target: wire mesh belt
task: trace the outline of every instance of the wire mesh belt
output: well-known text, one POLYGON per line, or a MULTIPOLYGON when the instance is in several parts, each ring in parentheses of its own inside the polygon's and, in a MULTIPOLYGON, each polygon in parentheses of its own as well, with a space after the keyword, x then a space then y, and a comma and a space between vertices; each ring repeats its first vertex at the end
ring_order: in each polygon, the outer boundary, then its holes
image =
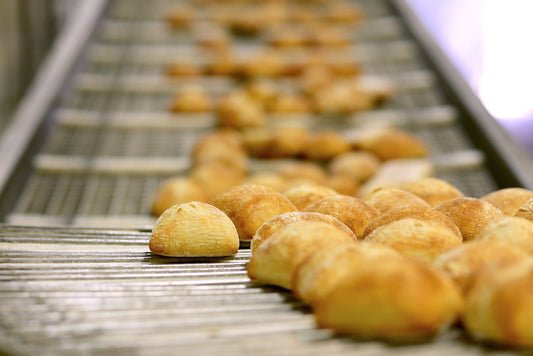
MULTIPOLYGON (((329 331, 315 328, 313 317, 305 305, 283 290, 253 284, 247 277, 245 267, 251 251, 243 249, 233 258, 186 260, 153 256, 148 251, 149 228, 155 220, 148 214, 153 193, 163 180, 187 169, 191 144, 199 137, 213 127, 215 118, 208 114, 173 114, 167 111, 171 97, 192 81, 215 96, 235 86, 229 78, 170 79, 161 74, 164 65, 180 57, 195 57, 194 46, 188 37, 168 29, 161 20, 173 1, 116 0, 112 2, 87 49, 85 61, 74 77, 68 92, 52 113, 55 124, 41 152, 35 159, 32 172, 14 210, 7 218, 9 225, 0 227, 0 348, 7 353, 32 355, 87 354, 93 355, 224 354, 337 354, 364 355, 388 353, 401 354, 480 354, 482 349, 463 340, 460 332, 452 330, 427 343, 412 345, 394 345, 378 342, 364 342, 336 336, 329 331)), ((340 130, 349 129, 365 121, 392 123, 413 132, 430 145, 437 175, 453 184, 469 196, 478 197, 497 189, 485 166, 483 153, 475 150, 460 125, 461 115, 447 100, 438 80, 386 1, 359 0, 366 18, 354 34, 353 55, 367 73, 384 75, 395 83, 398 92, 377 110, 358 114, 333 124, 340 130)), ((244 41, 238 50, 253 51, 256 44, 244 41)), ((324 125, 310 116, 310 125, 324 125)))
POLYGON ((426 354, 436 355, 463 354, 481 354, 480 347, 467 342, 458 330, 452 330, 427 343, 400 345, 358 340, 333 335, 331 331, 315 328, 312 312, 288 291, 252 283, 246 275, 245 265, 250 255, 250 249, 241 249, 236 256, 227 259, 201 258, 196 260, 151 256, 147 246, 149 232, 128 230, 91 230, 8 226, 0 228, 0 248, 2 256, 0 267, 0 344, 5 352, 28 355, 197 355, 202 354, 235 355, 267 354, 278 355, 370 355, 390 353, 401 355, 426 354))

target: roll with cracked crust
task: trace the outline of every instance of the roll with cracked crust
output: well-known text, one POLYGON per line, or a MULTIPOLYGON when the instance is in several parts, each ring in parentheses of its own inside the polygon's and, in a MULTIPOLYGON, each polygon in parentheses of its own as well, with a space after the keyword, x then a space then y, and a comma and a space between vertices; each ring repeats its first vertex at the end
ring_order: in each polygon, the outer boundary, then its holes
POLYGON ((317 221, 331 224, 349 234, 353 234, 352 230, 338 219, 333 216, 315 212, 310 212, 294 211, 277 215, 264 223, 258 228, 253 237, 251 243, 251 250, 253 254, 256 249, 278 231, 287 225, 297 221, 317 221))
POLYGON ((337 281, 335 287, 313 305, 317 325, 322 328, 329 328, 341 334, 347 334, 362 338, 383 339, 405 342, 424 339, 435 335, 441 330, 456 321, 462 307, 462 296, 454 282, 442 272, 426 264, 400 256, 393 256, 380 254, 372 255, 363 254, 357 259, 358 263, 337 281))
POLYGON ((357 238, 361 238, 366 227, 369 222, 380 214, 379 210, 366 203, 359 199, 349 196, 337 194, 317 201, 309 205, 301 211, 322 213, 336 217, 353 231, 357 238))
POLYGON ((240 240, 251 240, 257 229, 266 221, 280 214, 297 210, 295 206, 283 195, 272 188, 260 185, 248 184, 234 186, 230 189, 215 196, 208 202, 227 214, 236 226, 240 240))
POLYGON ((468 197, 461 197, 443 202, 434 208, 453 220, 460 230, 463 237, 463 241, 468 241, 473 239, 489 224, 505 216, 502 211, 490 203, 487 202, 480 199, 468 197))
POLYGON ((229 256, 237 253, 239 246, 239 240, 236 228, 228 216, 214 206, 200 202, 189 202, 181 204, 177 204, 166 210, 158 219, 154 225, 149 244, 150 251, 155 254, 166 256, 183 257, 202 257, 229 256))
POLYGON ((353 234, 328 223, 317 221, 300 220, 286 225, 277 231, 254 251, 250 260, 247 266, 247 272, 250 279, 262 283, 276 285, 288 289, 292 288, 292 280, 294 272, 303 260, 312 253, 328 245, 347 243, 356 243, 357 241, 353 234))

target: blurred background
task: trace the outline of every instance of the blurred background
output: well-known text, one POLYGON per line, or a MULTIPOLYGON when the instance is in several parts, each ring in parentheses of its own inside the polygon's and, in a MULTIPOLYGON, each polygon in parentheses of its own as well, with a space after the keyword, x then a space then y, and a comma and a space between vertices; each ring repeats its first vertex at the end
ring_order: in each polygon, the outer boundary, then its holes
MULTIPOLYGON (((406 0, 478 96, 488 110, 533 157, 533 99, 529 88, 533 82, 533 46, 529 38, 533 30, 533 22, 529 20, 533 2, 520 0, 406 0)), ((0 0, 0 129, 6 123, 14 108, 35 75, 53 41, 78 1, 74 0, 0 0)))

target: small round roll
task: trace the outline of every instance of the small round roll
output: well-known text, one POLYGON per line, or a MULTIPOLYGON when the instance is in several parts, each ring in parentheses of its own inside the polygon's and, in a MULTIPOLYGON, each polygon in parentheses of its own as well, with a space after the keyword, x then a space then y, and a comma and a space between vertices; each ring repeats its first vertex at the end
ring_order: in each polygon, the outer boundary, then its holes
POLYGON ((272 235, 285 226, 297 221, 318 221, 334 225, 335 227, 344 231, 349 234, 353 234, 352 230, 339 220, 333 216, 314 212, 293 211, 293 212, 282 213, 268 220, 259 227, 253 237, 251 243, 251 249, 252 253, 264 242, 269 239, 272 235))
POLYGON ((472 280, 479 271, 486 266, 493 263, 499 263, 503 261, 517 261, 530 258, 530 256, 519 248, 510 244, 495 240, 470 240, 446 252, 437 258, 434 264, 437 268, 444 270, 460 287, 465 294, 470 287, 472 280))
POLYGON ((278 172, 288 181, 293 180, 298 180, 302 179, 306 180, 311 181, 317 184, 324 185, 327 181, 327 174, 325 170, 319 165, 317 163, 305 161, 295 161, 281 167, 278 172))
POLYGON ((207 202, 208 198, 207 194, 200 184, 186 177, 172 177, 161 183, 156 192, 152 202, 151 212, 154 216, 158 217, 167 209, 176 204, 194 201, 207 202))
POLYGON ((431 263, 440 255, 454 247, 461 245, 462 240, 452 228, 442 222, 418 218, 413 218, 409 217, 391 222, 378 228, 364 238, 365 242, 379 243, 392 248, 399 252, 403 255, 422 262, 431 263))
POLYGON ((433 207, 434 207, 448 200, 462 197, 464 196, 462 192, 451 184, 441 179, 433 177, 426 177, 421 179, 401 185, 400 188, 410 192, 420 197, 429 203, 433 207))
POLYGON ((453 220, 460 230, 463 237, 463 241, 468 241, 473 239, 489 224, 505 216, 502 211, 491 204, 485 201, 479 199, 468 197, 462 197, 460 198, 452 199, 438 205, 434 208, 436 209, 453 220))
POLYGON ((532 255, 533 255, 533 221, 518 217, 506 216, 488 225, 477 235, 476 239, 481 240, 491 240, 505 242, 515 246, 532 255))
POLYGON ((488 202, 492 204, 496 207, 503 211, 504 214, 512 216, 518 211, 520 207, 528 201, 528 200, 533 199, 533 191, 522 188, 514 187, 512 188, 506 188, 498 190, 481 197, 481 199, 488 202))
POLYGON ((334 216, 350 228, 358 238, 361 238, 366 227, 369 222, 380 214, 379 210, 366 203, 359 199, 349 196, 337 194, 317 201, 309 205, 301 211, 311 212, 315 212, 334 216))
POLYGON ((423 220, 431 220, 436 221, 445 225, 455 233, 459 239, 463 239, 460 231, 456 224, 448 217, 435 209, 426 206, 410 205, 406 206, 394 207, 376 216, 376 217, 369 221, 361 236, 363 239, 377 229, 391 222, 407 218, 415 218, 423 220))
POLYGON ((214 161, 201 164, 192 167, 189 173, 189 177, 201 186, 207 194, 209 200, 214 196, 231 188, 232 187, 241 183, 245 173, 222 162, 214 161))
POLYGON ((338 333, 352 335, 360 338, 383 339, 394 341, 418 341, 431 337, 457 320, 462 307, 462 296, 454 282, 442 272, 426 264, 400 256, 395 256, 381 254, 371 255, 361 254, 358 263, 337 280, 333 289, 327 294, 315 302, 313 306, 318 327, 332 329, 338 333))
POLYGON ((234 186, 230 189, 215 196, 208 202, 227 214, 236 226, 240 240, 251 240, 256 231, 263 223, 276 216, 284 213, 297 210, 290 200, 283 195, 272 188, 260 185, 248 184, 234 186))
POLYGON ((270 284, 290 289, 292 285, 292 279, 295 271, 302 261, 313 252, 323 248, 324 246, 345 243, 353 243, 358 242, 352 232, 349 233, 331 224, 318 221, 311 221, 301 220, 284 226, 277 231, 254 251, 250 260, 247 266, 247 273, 251 280, 266 284, 270 284))
POLYGON ((189 202, 175 205, 163 212, 154 225, 149 244, 150 251, 155 254, 166 256, 181 257, 204 257, 227 256, 236 254, 239 247, 239 240, 236 228, 228 216, 214 206, 200 202, 189 202))
POLYGON ((382 212, 382 213, 393 207, 410 206, 430 207, 429 203, 414 194, 399 188, 377 188, 362 198, 363 201, 373 206, 382 212))
POLYGON ((301 185, 295 186, 285 190, 282 192, 295 206, 298 210, 302 210, 311 204, 317 201, 330 196, 338 195, 338 192, 328 187, 322 185, 314 184, 303 184, 301 185))
POLYGON ((476 340, 501 346, 517 348, 526 347, 533 347, 533 329, 530 324, 533 319, 533 263, 530 259, 502 264, 492 264, 483 269, 475 279, 466 297, 463 319, 463 325, 470 336, 476 340))
POLYGON ((346 244, 330 245, 326 246, 310 255, 297 269, 294 275, 292 289, 293 293, 308 305, 312 306, 333 290, 339 281, 354 268, 358 268, 360 263, 359 258, 367 256, 399 256, 398 252, 388 247, 382 245, 365 243, 354 244, 350 243, 346 244))
POLYGON ((358 182, 364 182, 373 176, 379 170, 380 162, 376 156, 368 152, 360 151, 351 151, 334 157, 329 165, 329 169, 332 174, 346 175, 358 182))
POLYGON ((212 105, 210 99, 203 89, 194 87, 189 88, 184 88, 180 93, 176 95, 172 101, 171 106, 171 111, 177 113, 202 113, 211 110, 212 105))
POLYGON ((349 151, 350 147, 347 141, 339 132, 332 130, 324 130, 313 133, 309 136, 307 144, 303 153, 307 159, 322 161, 326 161, 349 151))

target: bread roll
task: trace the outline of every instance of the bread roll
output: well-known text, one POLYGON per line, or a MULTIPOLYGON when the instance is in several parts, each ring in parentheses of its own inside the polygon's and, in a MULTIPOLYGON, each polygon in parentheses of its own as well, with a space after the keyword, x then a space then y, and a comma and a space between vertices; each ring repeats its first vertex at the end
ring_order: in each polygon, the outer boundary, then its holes
POLYGON ((349 196, 337 194, 317 201, 309 205, 301 211, 314 212, 331 215, 337 218, 352 230, 356 236, 356 237, 361 238, 366 227, 369 222, 380 214, 380 211, 359 199, 349 196))
POLYGON ((300 156, 304 152, 306 147, 309 143, 310 134, 308 129, 302 126, 292 125, 280 125, 271 129, 271 138, 268 144, 266 157, 279 158, 288 158, 300 156))
POLYGON ((210 111, 212 106, 211 101, 207 94, 203 89, 194 87, 185 88, 179 93, 175 96, 171 104, 171 111, 177 113, 200 113, 210 111))
POLYGON ((521 206, 525 204, 528 200, 533 199, 533 191, 528 190, 523 188, 506 188, 495 191, 488 194, 480 198, 492 204, 501 210, 504 214, 512 216, 518 211, 521 206))
POLYGON ((251 240, 257 229, 266 221, 280 214, 297 210, 295 206, 282 194, 271 188, 260 185, 246 184, 248 185, 238 185, 213 197, 209 202, 227 214, 236 226, 240 240, 251 240))
POLYGON ((328 187, 316 184, 305 184, 303 185, 295 186, 283 191, 283 195, 287 197, 294 205, 298 210, 302 210, 311 204, 317 201, 330 196, 338 195, 338 192, 328 187))
POLYGON ((322 328, 329 328, 338 333, 352 335, 360 338, 381 339, 404 342, 422 340, 433 336, 456 320, 462 306, 462 297, 460 291, 449 277, 428 265, 407 258, 381 254, 361 254, 352 267, 335 282, 335 287, 327 294, 313 304, 317 325, 322 328))
POLYGON ((530 199, 524 204, 519 208, 515 215, 516 217, 520 217, 525 218, 531 221, 533 221, 533 199, 530 199))
POLYGON ((328 167, 330 172, 333 174, 345 175, 353 179, 358 182, 363 182, 367 180, 375 174, 379 168, 381 162, 374 155, 368 152, 360 151, 351 151, 340 155, 338 155, 331 160, 328 167))
POLYGON ((381 211, 382 213, 393 207, 412 206, 430 207, 429 203, 428 203, 421 198, 409 192, 399 188, 377 188, 369 194, 362 198, 363 201, 381 211))
POLYGON ((165 17, 166 22, 174 29, 181 29, 190 27, 191 24, 195 16, 195 12, 193 8, 189 6, 185 5, 181 5, 176 7, 169 9, 165 17))
POLYGON ((287 94, 280 94, 269 103, 267 107, 267 110, 272 113, 281 114, 290 114, 307 113, 311 111, 311 106, 308 100, 303 95, 291 93, 291 94, 285 93, 287 94))
POLYGON ((280 174, 276 172, 267 171, 265 172, 259 172, 253 173, 244 178, 242 184, 250 184, 263 185, 271 188, 275 190, 280 192, 284 189, 285 185, 285 180, 280 174))
POLYGON ((249 127, 259 127, 264 125, 265 119, 262 106, 257 102, 252 99, 246 94, 242 92, 235 92, 229 94, 220 100, 216 109, 218 124, 223 127, 237 128, 238 129, 249 127))
POLYGON ((301 161, 295 161, 281 167, 278 171, 286 180, 303 179, 311 181, 317 184, 324 185, 327 180, 327 174, 325 170, 319 165, 315 163, 311 162, 301 161))
POLYGON ((376 229, 365 237, 364 241, 367 242, 379 243, 392 248, 404 255, 408 257, 422 262, 431 263, 440 255, 454 247, 461 245, 462 243, 461 237, 452 229, 447 225, 438 221, 410 217, 393 221, 376 229))
POLYGON ((357 241, 351 231, 348 233, 344 230, 326 222, 301 220, 286 225, 282 227, 256 249, 247 265, 247 271, 248 275, 252 280, 263 283, 276 285, 288 289, 292 287, 292 277, 296 269, 305 258, 315 251, 321 249, 325 246, 329 245, 345 243, 354 243, 357 241))
POLYGON ((476 340, 507 347, 533 347, 533 329, 530 324, 533 319, 533 261, 528 259, 502 265, 496 264, 490 265, 483 269, 475 279, 466 297, 463 324, 469 335, 476 340))
POLYGON ((400 206, 391 208, 384 212, 376 216, 368 222, 366 227, 361 236, 363 239, 377 229, 391 222, 407 218, 413 218, 436 221, 445 225, 456 234, 458 238, 462 240, 462 236, 460 231, 456 224, 447 216, 433 208, 415 205, 400 206))
POLYGON ((344 137, 340 133, 333 130, 322 130, 310 135, 308 139, 307 144, 304 150, 304 156, 308 159, 322 161, 326 161, 349 151, 350 147, 344 137))
POLYGON ((343 230, 349 234, 353 234, 353 231, 338 219, 330 215, 312 212, 293 211, 291 212, 283 213, 272 218, 265 222, 258 228, 253 237, 251 243, 251 249, 252 253, 265 241, 269 239, 272 235, 286 225, 290 224, 297 221, 316 221, 328 223, 333 225, 337 228, 343 230))
POLYGON ((190 202, 175 205, 163 212, 154 225, 149 244, 150 251, 155 254, 166 256, 183 257, 202 257, 229 256, 237 253, 239 245, 239 240, 236 228, 230 219, 223 212, 211 205, 200 202, 190 202))
POLYGON ((197 165, 192 168, 189 173, 190 178, 201 186, 207 194, 209 200, 214 196, 231 188, 232 187, 241 183, 245 173, 222 162, 214 161, 197 165))
POLYGON ((523 250, 532 255, 533 255, 533 221, 518 217, 506 216, 487 225, 475 238, 479 240, 492 240, 504 242, 511 244, 523 250))
POLYGON ((468 197, 461 197, 443 202, 434 208, 451 218, 459 228, 463 237, 463 241, 468 241, 473 239, 488 225, 504 216, 503 212, 488 202, 479 199, 468 197))
POLYGON ((433 207, 434 207, 448 200, 463 197, 463 193, 451 184, 441 179, 433 177, 426 177, 419 180, 402 184, 400 188, 410 192, 418 196, 428 202, 433 207))
POLYGON ((293 293, 307 304, 312 306, 335 288, 338 282, 344 276, 350 273, 352 269, 359 267, 360 263, 359 258, 369 256, 399 256, 398 252, 388 247, 377 244, 361 243, 357 244, 349 243, 340 243, 342 244, 329 245, 309 255, 296 270, 292 282, 293 282, 292 289, 293 293))
POLYGON ((191 179, 184 177, 172 177, 161 183, 158 187, 152 202, 151 212, 154 216, 158 217, 167 209, 176 204, 194 201, 207 202, 208 198, 207 194, 201 185, 191 179))
POLYGON ((529 258, 528 254, 517 247, 510 244, 495 240, 470 240, 446 252, 437 258, 435 262, 435 266, 445 271, 460 287, 465 294, 468 290, 474 277, 481 269, 490 264, 497 263, 508 260, 511 261, 516 261, 529 258))
POLYGON ((362 130, 356 134, 353 133, 349 141, 353 148, 373 153, 382 160, 386 160, 408 158, 420 158, 428 156, 429 152, 429 148, 424 142, 413 135, 405 131, 395 128, 388 127, 381 128, 362 130))
POLYGON ((329 175, 325 184, 328 187, 336 191, 340 194, 351 196, 355 196, 358 192, 361 185, 356 181, 349 177, 341 174, 332 174, 329 175))
POLYGON ((243 173, 245 173, 248 169, 248 157, 246 152, 243 147, 240 137, 235 132, 219 130, 201 137, 193 146, 191 154, 192 161, 192 165, 195 166, 208 163, 217 162, 225 164, 243 173))

